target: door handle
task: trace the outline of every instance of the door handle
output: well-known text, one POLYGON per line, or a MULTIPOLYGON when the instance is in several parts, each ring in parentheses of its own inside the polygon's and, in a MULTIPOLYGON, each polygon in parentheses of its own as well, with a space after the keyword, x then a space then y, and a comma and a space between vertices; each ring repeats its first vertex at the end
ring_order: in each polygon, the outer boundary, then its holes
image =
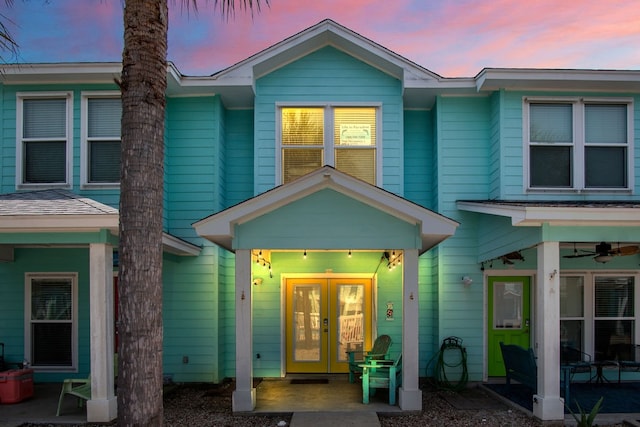
POLYGON ((323 326, 324 330, 322 331, 327 332, 328 332, 328 318, 324 318, 323 321, 323 326))

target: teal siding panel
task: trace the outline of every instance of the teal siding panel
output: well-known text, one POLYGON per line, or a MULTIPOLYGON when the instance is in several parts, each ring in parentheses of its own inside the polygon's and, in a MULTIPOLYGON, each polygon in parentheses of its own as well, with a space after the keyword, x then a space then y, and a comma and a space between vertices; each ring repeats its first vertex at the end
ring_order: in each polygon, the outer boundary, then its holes
MULTIPOLYGON (((473 216, 457 210, 456 201, 460 199, 487 199, 489 187, 490 136, 491 98, 478 96, 472 97, 439 98, 437 108, 437 177, 439 185, 437 211, 460 222, 456 235, 439 245, 437 252, 439 265, 436 273, 437 289, 438 322, 435 347, 450 335, 462 338, 470 359, 481 362, 483 351, 483 305, 478 302, 483 300, 482 286, 463 287, 461 283, 461 276, 468 275, 477 283, 482 283, 482 277, 477 259, 477 223, 473 216)), ((473 363, 469 368, 469 379, 476 381, 481 380, 483 372, 482 365, 473 363)))
POLYGON ((253 139, 254 131, 254 110, 226 110, 226 130, 225 134, 226 144, 226 181, 225 196, 226 202, 225 207, 232 206, 252 197, 253 196, 254 170, 253 164, 254 154, 254 143, 253 139))
POLYGON ((383 171, 383 182, 377 184, 397 194, 403 194, 403 167, 402 86, 400 81, 332 47, 324 47, 257 80, 256 85, 255 114, 255 153, 256 179, 253 193, 258 194, 271 189, 276 181, 275 176, 280 172, 275 170, 276 106, 277 102, 310 103, 370 103, 382 105, 382 122, 380 127, 382 134, 382 149, 384 154, 383 171))
POLYGON ((221 380, 220 356, 221 352, 217 339, 221 331, 219 324, 219 300, 216 271, 219 249, 206 245, 199 257, 165 257, 163 271, 164 280, 163 289, 163 315, 164 337, 163 372, 177 382, 198 382, 205 381, 217 383, 221 380), (188 363, 184 363, 184 357, 188 357, 188 363))
POLYGON ((224 110, 218 97, 197 97, 195 98, 169 98, 167 102, 168 141, 166 153, 167 163, 165 174, 166 188, 166 204, 167 230, 172 234, 196 244, 200 244, 200 240, 191 226, 192 223, 220 209, 224 202, 224 195, 221 188, 225 185, 224 178, 224 110), (184 208, 186 203, 190 209, 184 208))
POLYGON ((404 111, 404 165, 405 197, 415 203, 431 208, 433 199, 433 161, 434 151, 433 134, 432 111, 404 111))
POLYGON ((372 248, 389 247, 407 248, 419 246, 417 225, 409 224, 383 212, 331 190, 322 190, 279 209, 237 226, 235 248, 254 248, 264 246, 268 243, 269 248, 305 248, 309 249, 318 248, 368 249, 372 248), (368 218, 366 222, 359 220, 364 217, 368 218))

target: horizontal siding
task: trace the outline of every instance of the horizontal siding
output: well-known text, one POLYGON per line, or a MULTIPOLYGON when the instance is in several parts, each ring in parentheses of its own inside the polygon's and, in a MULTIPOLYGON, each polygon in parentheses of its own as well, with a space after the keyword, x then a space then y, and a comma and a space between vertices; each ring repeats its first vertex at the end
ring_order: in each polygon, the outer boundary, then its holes
POLYGON ((221 158, 223 141, 220 133, 222 113, 220 99, 213 97, 199 97, 195 98, 169 98, 167 104, 167 117, 169 132, 168 138, 170 142, 167 148, 167 167, 165 173, 167 208, 167 230, 172 234, 197 244, 201 244, 191 224, 218 210, 222 204, 223 196, 220 190, 220 181, 224 165, 221 158))
POLYGON ((477 283, 482 283, 482 277, 477 260, 477 222, 472 214, 457 211, 456 201, 460 199, 487 199, 489 189, 490 120, 490 98, 486 97, 452 98, 439 98, 438 103, 437 143, 438 179, 438 211, 460 222, 456 234, 438 247, 439 270, 437 274, 439 315, 438 342, 450 336, 461 337, 467 351, 469 364, 469 379, 475 382, 482 379, 483 370, 481 365, 483 350, 483 299, 482 286, 463 287, 460 282, 463 275, 468 275, 477 283))

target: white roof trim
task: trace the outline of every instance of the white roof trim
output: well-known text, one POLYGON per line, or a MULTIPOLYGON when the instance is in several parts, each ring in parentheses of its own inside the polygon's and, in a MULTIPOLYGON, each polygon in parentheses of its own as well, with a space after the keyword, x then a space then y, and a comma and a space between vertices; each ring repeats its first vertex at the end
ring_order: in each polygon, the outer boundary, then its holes
POLYGON ((119 218, 118 214, 108 214, 68 215, 22 215, 0 216, 0 233, 34 232, 91 232, 103 229, 107 229, 113 234, 117 235, 119 226, 119 218))
POLYGON ((198 256, 201 251, 201 247, 192 244, 165 232, 163 232, 162 240, 163 244, 163 248, 164 252, 171 253, 175 255, 182 256, 198 256))
POLYGON ((422 251, 426 251, 452 235, 453 235, 459 223, 398 196, 345 174, 329 166, 326 166, 288 184, 277 187, 253 198, 196 222, 193 226, 199 235, 231 251, 235 226, 252 220, 323 189, 331 189, 391 215, 404 221, 421 227, 422 251))
POLYGON ((555 206, 537 206, 511 205, 458 201, 457 206, 460 210, 507 217, 511 218, 512 226, 539 226, 546 224, 557 226, 640 226, 640 209, 636 208, 616 207, 601 207, 555 206))

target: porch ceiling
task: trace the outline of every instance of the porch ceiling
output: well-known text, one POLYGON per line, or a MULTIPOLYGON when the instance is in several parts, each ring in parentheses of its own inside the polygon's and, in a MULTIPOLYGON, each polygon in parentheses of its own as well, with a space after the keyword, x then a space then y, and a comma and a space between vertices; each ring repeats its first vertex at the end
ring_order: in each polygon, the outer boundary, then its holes
MULTIPOLYGON (((294 203, 313 195, 317 195, 326 190, 333 190, 341 195, 391 217, 395 223, 402 222, 410 226, 415 234, 411 247, 417 249, 422 253, 428 250, 454 234, 458 223, 437 213, 420 206, 394 194, 345 174, 329 166, 325 166, 295 181, 275 188, 237 205, 203 219, 193 224, 197 234, 231 251, 238 249, 252 249, 239 243, 237 233, 239 228, 251 229, 251 227, 241 227, 252 221, 264 218, 278 210, 285 210, 294 203)), ((368 222, 375 220, 361 216, 358 220, 366 229, 368 222)), ((335 222, 340 221, 339 215, 329 218, 335 222)), ((281 227, 288 220, 283 215, 281 227)), ((323 249, 339 249, 339 246, 329 247, 323 249)), ((270 247, 269 242, 264 242, 263 247, 270 247)), ((314 247, 311 241, 306 248, 314 247)), ((373 215, 380 221, 380 215, 373 215)), ((316 226, 309 223, 308 228, 316 226)), ((296 245, 293 249, 303 247, 296 245)), ((256 243, 253 239, 251 245, 256 243)))

